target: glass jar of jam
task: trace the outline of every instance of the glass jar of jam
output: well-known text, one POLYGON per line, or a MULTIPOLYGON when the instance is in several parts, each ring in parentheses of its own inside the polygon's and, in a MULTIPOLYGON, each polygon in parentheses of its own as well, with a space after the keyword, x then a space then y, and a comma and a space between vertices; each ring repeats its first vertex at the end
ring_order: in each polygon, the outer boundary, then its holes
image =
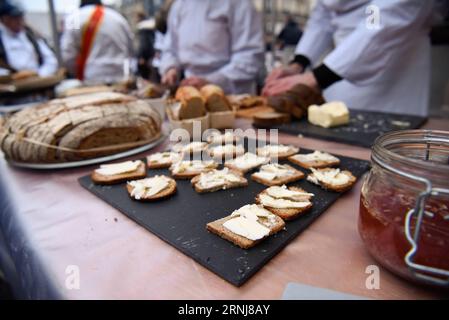
POLYGON ((382 265, 393 272, 407 279, 433 285, 449 287, 449 131, 405 130, 384 134, 376 140, 372 150, 372 168, 365 180, 361 192, 359 222, 359 232, 370 254, 382 265))

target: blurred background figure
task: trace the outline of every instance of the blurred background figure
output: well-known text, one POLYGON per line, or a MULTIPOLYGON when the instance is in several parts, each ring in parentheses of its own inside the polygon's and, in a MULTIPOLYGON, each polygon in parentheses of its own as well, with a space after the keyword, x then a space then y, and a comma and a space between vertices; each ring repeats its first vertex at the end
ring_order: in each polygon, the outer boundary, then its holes
POLYGON ((173 87, 181 78, 181 74, 184 73, 185 78, 180 85, 191 85, 200 87, 209 82, 221 86, 226 93, 254 93, 256 89, 256 80, 259 69, 263 67, 264 51, 264 45, 263 30, 259 13, 254 8, 251 0, 223 0, 219 1, 209 0, 205 1, 193 0, 176 0, 169 13, 167 33, 164 42, 161 65, 162 82, 173 87))
POLYGON ((154 47, 155 41, 155 19, 153 18, 148 19, 144 12, 139 12, 135 15, 137 15, 137 33, 136 31, 137 39, 137 67, 138 75, 145 79, 149 79, 153 77, 152 74, 155 73, 152 67, 152 61, 154 57, 155 51, 154 47))
POLYGON ((54 74, 58 68, 58 62, 53 52, 47 44, 44 39, 39 36, 30 28, 26 26, 23 9, 19 6, 9 1, 2 1, 0 4, 0 75, 14 74, 14 78, 18 79, 36 75, 44 77, 54 74))
POLYGON ((302 31, 299 26, 299 24, 295 21, 294 17, 287 13, 285 14, 286 18, 285 24, 280 32, 277 37, 277 45, 279 50, 282 50, 282 61, 284 65, 291 61, 294 55, 295 49, 302 35, 302 31))
POLYGON ((129 62, 134 53, 132 32, 130 27, 124 17, 114 10, 103 6, 100 0, 81 0, 80 9, 76 12, 67 17, 65 28, 61 43, 62 56, 65 64, 69 71, 78 79, 93 83, 114 83, 122 80, 126 75, 129 62))

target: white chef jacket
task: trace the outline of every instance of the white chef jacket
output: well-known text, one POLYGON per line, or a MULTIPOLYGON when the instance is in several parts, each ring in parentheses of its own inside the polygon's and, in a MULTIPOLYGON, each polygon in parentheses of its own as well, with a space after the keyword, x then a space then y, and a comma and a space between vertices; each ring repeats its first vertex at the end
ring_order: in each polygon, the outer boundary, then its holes
POLYGON ((396 113, 419 115, 425 116, 428 112, 430 77, 430 40, 428 35, 431 24, 433 1, 410 0, 318 0, 310 18, 304 34, 297 46, 296 53, 308 57, 314 66, 320 62, 323 56, 330 51, 324 59, 324 64, 344 79, 332 85, 323 92, 327 101, 340 100, 345 102, 349 108, 396 113), (370 5, 376 6, 380 12, 377 29, 374 20, 370 19, 372 11, 370 5))
POLYGON ((222 87, 228 93, 250 93, 255 91, 255 80, 260 68, 263 66, 264 52, 263 32, 260 15, 255 10, 250 0, 176 0, 172 6, 168 18, 168 29, 164 41, 160 71, 163 75, 171 66, 183 69, 186 77, 195 76, 203 78, 222 87))
MULTIPOLYGON (((97 31, 85 66, 84 79, 86 82, 97 83, 111 83, 123 80, 124 74, 124 62, 133 56, 133 34, 125 18, 111 8, 104 7, 104 16, 97 31)), ((76 62, 80 49, 82 34, 82 28, 91 16, 96 6, 94 5, 88 5, 80 8, 66 19, 64 32, 61 41, 62 56, 65 64, 69 71, 76 75, 76 62)))
MULTIPOLYGON (((38 56, 34 47, 26 35, 25 30, 18 33, 14 33, 1 23, 0 24, 0 32, 2 41, 6 52, 8 63, 12 68, 18 71, 25 70, 29 70, 37 72, 40 76, 45 77, 54 74, 58 68, 58 62, 53 52, 42 39, 36 39, 41 54, 43 59, 43 64, 39 66, 38 56)), ((1 68, 0 69, 0 73, 5 75, 10 72, 1 68)))

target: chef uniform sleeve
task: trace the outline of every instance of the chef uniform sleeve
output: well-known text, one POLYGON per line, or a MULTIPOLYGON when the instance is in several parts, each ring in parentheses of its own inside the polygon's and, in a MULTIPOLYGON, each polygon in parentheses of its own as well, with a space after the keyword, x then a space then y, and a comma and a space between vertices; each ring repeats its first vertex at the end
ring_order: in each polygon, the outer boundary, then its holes
POLYGON ((162 44, 161 53, 161 60, 159 70, 162 77, 170 68, 180 68, 180 63, 178 59, 177 52, 177 29, 175 25, 175 18, 177 17, 179 8, 178 2, 174 2, 174 3, 171 7, 167 20, 167 30, 164 36, 162 44))
POLYGON ((331 12, 319 0, 316 4, 309 19, 304 33, 299 42, 295 51, 295 58, 294 62, 301 64, 305 69, 309 64, 316 65, 324 55, 333 48, 333 28, 331 24, 332 19, 331 12))
POLYGON ((233 1, 230 8, 229 25, 229 30, 231 34, 231 58, 229 63, 225 65, 217 71, 207 76, 207 80, 221 86, 227 92, 236 92, 239 85, 239 81, 244 81, 255 80, 260 69, 263 66, 264 52, 263 29, 260 15, 254 8, 251 1, 240 1, 233 1))
POLYGON ((359 85, 367 85, 376 81, 376 75, 382 73, 378 71, 393 65, 402 55, 407 53, 407 43, 411 43, 417 34, 427 31, 425 27, 432 13, 433 1, 409 0, 379 0, 370 2, 373 8, 378 10, 380 19, 377 27, 369 22, 369 12, 367 12, 367 19, 363 19, 356 29, 333 50, 324 60, 324 65, 347 81, 359 85))

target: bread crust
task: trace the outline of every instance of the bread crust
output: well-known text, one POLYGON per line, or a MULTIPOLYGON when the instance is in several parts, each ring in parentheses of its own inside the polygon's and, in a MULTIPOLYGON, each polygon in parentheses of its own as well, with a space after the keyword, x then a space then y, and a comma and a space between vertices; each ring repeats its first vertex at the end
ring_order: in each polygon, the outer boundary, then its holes
POLYGON ((178 89, 176 93, 175 97, 181 104, 177 117, 181 120, 197 118, 204 116, 206 113, 205 102, 199 91, 195 87, 189 86, 183 86, 178 89))
POLYGON ((298 170, 294 168, 289 165, 285 165, 290 169, 296 173, 292 175, 281 179, 277 178, 273 180, 266 180, 256 176, 253 173, 250 178, 254 181, 269 187, 272 186, 280 186, 294 182, 295 182, 304 178, 305 174, 301 171, 298 170))
MULTIPOLYGON (((285 221, 290 221, 295 219, 312 208, 313 204, 310 200, 311 197, 309 197, 310 204, 306 207, 302 208, 273 208, 268 206, 264 206, 264 208, 283 219, 285 221)), ((260 198, 260 195, 264 194, 268 194, 266 190, 264 190, 256 196, 256 203, 262 205, 260 198)), ((294 191, 303 192, 307 192, 301 188, 295 187, 290 187, 287 189, 294 191)))
POLYGON ((109 176, 102 175, 93 170, 91 175, 91 179, 95 184, 102 185, 110 185, 117 184, 131 180, 141 179, 146 177, 146 168, 145 163, 141 163, 138 167, 136 171, 120 174, 109 176))
POLYGON ((223 90, 219 87, 212 84, 203 86, 200 90, 200 92, 206 104, 206 109, 210 112, 223 112, 232 110, 231 105, 225 95, 223 90))
POLYGON ((235 245, 243 249, 249 249, 253 247, 260 242, 269 236, 273 235, 285 228, 285 223, 280 217, 276 216, 276 224, 270 228, 270 232, 268 236, 264 238, 260 239, 256 241, 251 240, 236 234, 230 231, 223 227, 223 223, 235 217, 227 216, 227 217, 211 222, 206 225, 206 229, 212 233, 216 234, 222 238, 231 242, 235 245))
POLYGON ((168 178, 170 179, 169 184, 170 185, 159 193, 150 197, 144 197, 140 199, 136 199, 132 196, 131 195, 133 188, 133 187, 127 183, 126 188, 131 199, 141 202, 150 202, 159 200, 164 199, 173 195, 176 193, 177 189, 176 181, 174 179, 168 178))

